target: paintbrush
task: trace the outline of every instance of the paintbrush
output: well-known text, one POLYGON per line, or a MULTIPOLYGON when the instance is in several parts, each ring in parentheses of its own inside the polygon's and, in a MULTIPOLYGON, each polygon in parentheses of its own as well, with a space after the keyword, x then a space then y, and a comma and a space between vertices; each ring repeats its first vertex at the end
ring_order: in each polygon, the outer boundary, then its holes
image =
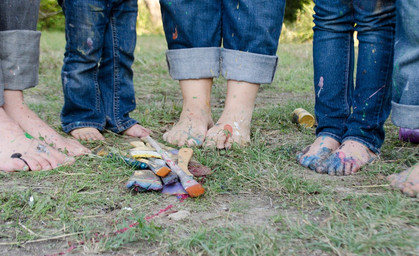
POLYGON ((193 154, 193 150, 190 148, 180 148, 178 154, 178 166, 189 176, 193 177, 193 175, 188 169, 188 164, 193 154))
POLYGON ((164 177, 168 175, 171 171, 167 166, 165 162, 161 159, 151 159, 153 158, 147 159, 142 158, 138 160, 145 163, 146 163, 151 171, 160 177, 164 177), (159 161, 154 161, 156 160, 161 160, 159 161))
POLYGON ((138 169, 142 170, 147 169, 149 169, 149 166, 145 163, 132 158, 127 157, 120 154, 110 153, 103 147, 100 147, 93 151, 93 153, 99 156, 106 157, 114 160, 118 160, 122 162, 123 162, 129 166, 134 168, 138 170, 138 169))
POLYGON ((191 197, 196 197, 202 195, 205 191, 203 187, 196 181, 191 177, 186 174, 168 155, 168 153, 161 148, 150 136, 147 136, 142 139, 145 139, 152 147, 156 149, 158 153, 162 156, 163 159, 171 169, 171 170, 177 174, 182 185, 191 197))

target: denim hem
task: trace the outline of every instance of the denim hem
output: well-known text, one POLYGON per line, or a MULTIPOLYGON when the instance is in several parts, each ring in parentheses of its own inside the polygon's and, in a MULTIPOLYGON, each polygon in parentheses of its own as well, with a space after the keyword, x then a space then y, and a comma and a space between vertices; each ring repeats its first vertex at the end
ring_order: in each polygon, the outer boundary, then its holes
POLYGON ((400 104, 393 101, 392 102, 392 110, 391 119, 394 125, 395 125, 399 127, 413 129, 419 129, 419 105, 410 105, 400 104))
POLYGON ((139 124, 137 120, 130 118, 129 120, 125 121, 120 125, 119 125, 116 127, 106 127, 106 129, 118 134, 122 133, 123 132, 136 124, 139 124))
POLYGON ((342 143, 348 140, 356 141, 364 145, 374 153, 377 155, 380 154, 380 149, 376 147, 370 143, 364 140, 359 138, 360 137, 348 136, 343 139, 342 143))
POLYGON ((332 137, 330 138, 334 139, 340 143, 341 143, 342 139, 342 138, 332 133, 328 132, 320 132, 316 137, 326 136, 327 137, 332 137))
POLYGON ((85 128, 89 127, 97 129, 100 131, 102 131, 104 130, 104 126, 105 125, 94 122, 74 122, 67 125, 62 125, 62 128, 65 133, 68 133, 72 131, 73 130, 80 128, 85 128))
POLYGON ((29 30, 9 30, 9 31, 0 31, 0 47, 1 69, 2 75, 3 77, 4 89, 9 90, 22 90, 34 87, 38 84, 39 58, 40 50, 39 51, 41 32, 29 30))
POLYGON ((192 48, 182 49, 166 50, 166 59, 170 75, 174 80, 196 79, 218 77, 220 72, 220 47, 203 47, 201 48, 192 48))
POLYGON ((223 48, 221 53, 222 61, 222 73, 225 79, 229 80, 242 81, 258 84, 268 84, 272 83, 276 70, 278 60, 277 56, 266 55, 227 49, 223 48))

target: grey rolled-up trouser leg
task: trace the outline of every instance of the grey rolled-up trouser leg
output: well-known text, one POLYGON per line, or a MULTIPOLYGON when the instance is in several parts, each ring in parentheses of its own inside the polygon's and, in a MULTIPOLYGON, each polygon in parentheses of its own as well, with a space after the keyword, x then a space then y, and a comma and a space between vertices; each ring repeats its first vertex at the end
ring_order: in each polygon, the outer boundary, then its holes
POLYGON ((39 60, 39 47, 41 32, 36 31, 40 0, 2 0, 0 3, 0 106, 4 105, 4 90, 22 90, 36 86, 38 82, 39 60))

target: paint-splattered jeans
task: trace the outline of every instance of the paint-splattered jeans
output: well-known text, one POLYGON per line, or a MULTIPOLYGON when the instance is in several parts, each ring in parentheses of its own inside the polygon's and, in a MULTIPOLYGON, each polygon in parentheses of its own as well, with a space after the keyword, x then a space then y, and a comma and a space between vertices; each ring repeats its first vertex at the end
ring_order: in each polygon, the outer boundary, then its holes
POLYGON ((39 47, 41 32, 36 30, 40 0, 2 0, 0 3, 0 106, 4 106, 4 90, 22 90, 36 86, 38 83, 39 59, 39 47))
POLYGON ((136 44, 136 34, 137 0, 65 0, 62 4, 63 10, 66 20, 66 44, 64 62, 62 69, 62 80, 64 95, 64 104, 61 114, 62 127, 65 132, 69 132, 74 129, 84 127, 91 127, 101 130, 107 129, 119 134, 138 122, 129 117, 129 112, 133 111, 136 106, 134 93, 132 64, 134 60, 134 52, 136 44))
POLYGON ((315 101, 315 113, 318 124, 316 131, 316 136, 329 136, 340 142, 347 140, 355 140, 367 146, 372 152, 379 153, 385 136, 383 125, 390 113, 391 105, 391 85, 395 21, 395 0, 315 0, 314 31, 313 48, 315 101), (354 85, 354 65, 355 61, 354 46, 354 34, 356 30, 359 43, 358 50, 358 59, 356 71, 356 82, 354 85))
POLYGON ((170 75, 177 80, 219 77, 220 71, 226 79, 260 84, 265 83, 271 83, 275 73, 277 62, 276 54, 279 36, 281 31, 285 4, 285 0, 266 1, 254 0, 202 0, 198 1, 182 0, 160 0, 164 28, 169 50, 166 54, 170 75))
POLYGON ((392 122, 399 127, 414 129, 419 129, 419 28, 419 1, 405 0, 397 0, 396 6, 397 14, 396 38, 395 47, 394 69, 393 74, 393 90, 392 113, 392 122))

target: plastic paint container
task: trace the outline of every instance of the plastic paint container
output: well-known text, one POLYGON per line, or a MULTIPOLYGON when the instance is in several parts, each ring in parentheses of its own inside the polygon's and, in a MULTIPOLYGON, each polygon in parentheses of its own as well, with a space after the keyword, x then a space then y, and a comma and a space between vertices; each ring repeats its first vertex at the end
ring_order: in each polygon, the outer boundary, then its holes
POLYGON ((403 141, 419 144, 419 129, 412 129, 404 128, 400 128, 399 131, 399 139, 403 141))
POLYGON ((297 123, 308 128, 309 128, 313 127, 315 123, 315 119, 314 116, 309 113, 309 112, 302 108, 296 108, 292 113, 292 122, 297 123))

